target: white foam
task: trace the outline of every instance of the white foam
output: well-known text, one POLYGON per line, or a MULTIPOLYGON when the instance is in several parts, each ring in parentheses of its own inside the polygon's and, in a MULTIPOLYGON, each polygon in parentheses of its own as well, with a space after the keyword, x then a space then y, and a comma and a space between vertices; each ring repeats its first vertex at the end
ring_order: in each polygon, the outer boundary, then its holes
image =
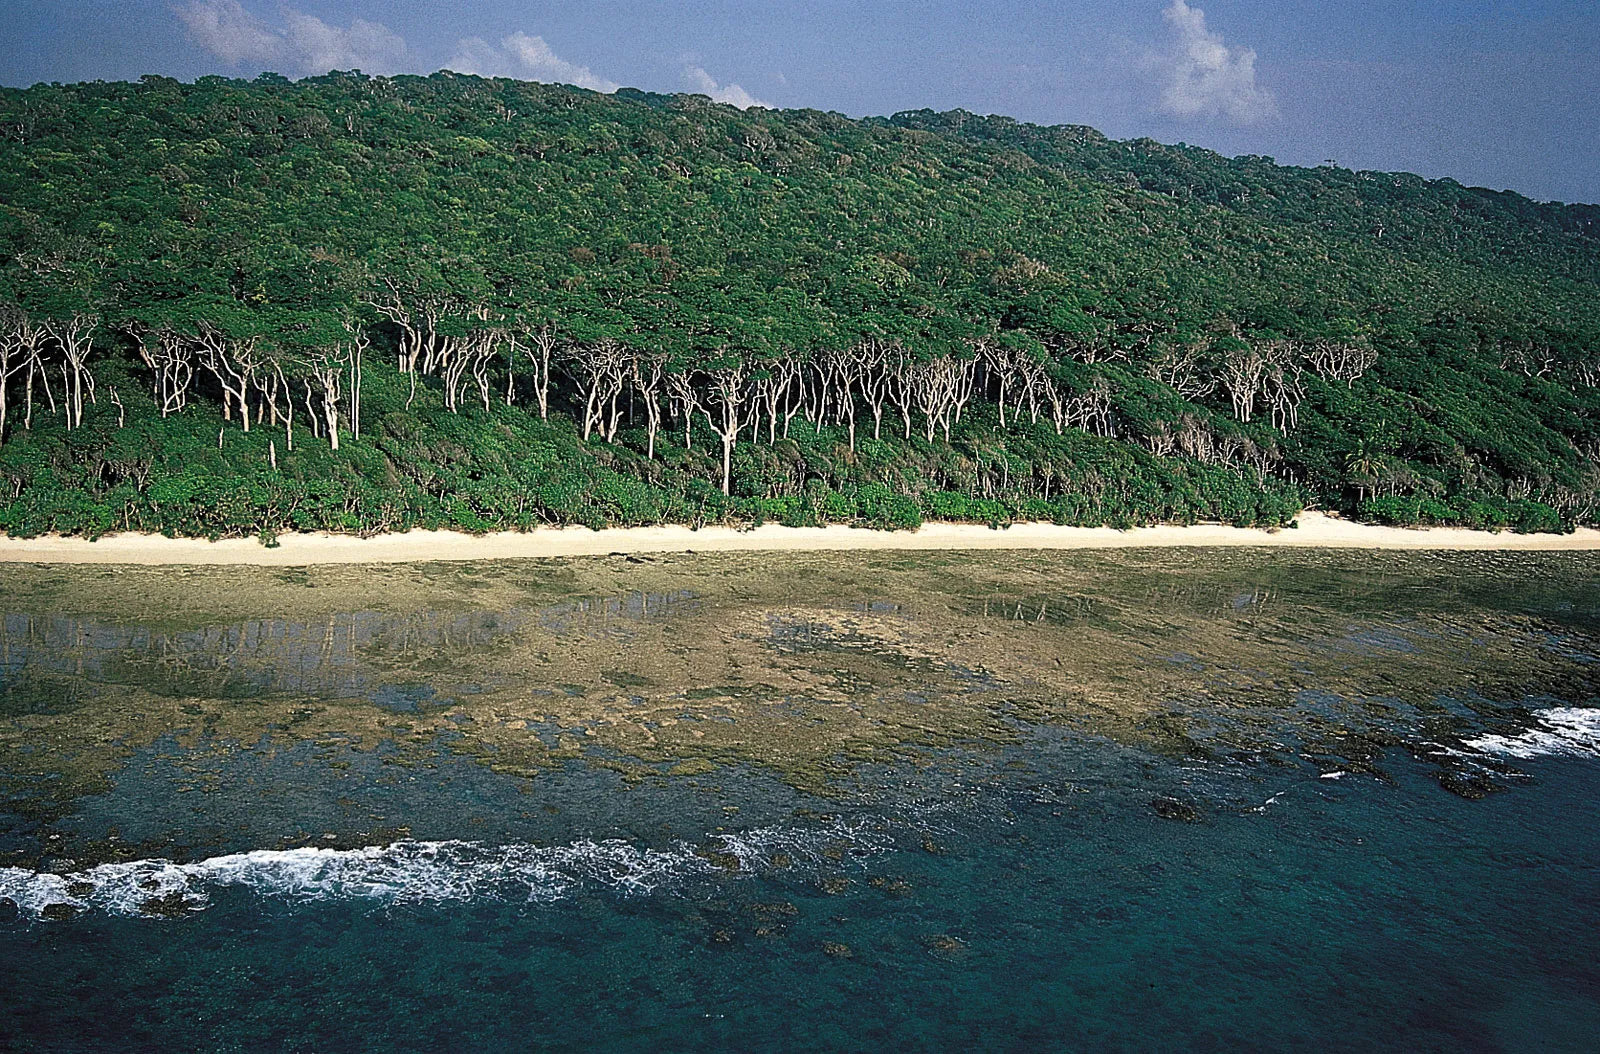
POLYGON ((1486 735, 1465 741, 1464 747, 1480 753, 1525 759, 1555 755, 1600 755, 1600 708, 1563 708, 1544 709, 1536 714, 1540 726, 1515 736, 1486 735))
POLYGON ((187 864, 158 859, 104 865, 64 875, 0 867, 0 900, 11 900, 25 918, 44 919, 45 908, 60 904, 76 911, 97 909, 113 915, 139 916, 152 899, 180 894, 188 910, 204 909, 217 889, 237 886, 264 898, 297 902, 364 899, 382 905, 457 901, 482 898, 543 903, 561 900, 584 888, 601 888, 623 895, 642 895, 680 884, 696 876, 769 871, 774 854, 784 853, 794 862, 819 862, 831 847, 856 858, 889 850, 890 837, 864 823, 835 822, 819 829, 764 828, 711 836, 701 848, 682 841, 662 849, 642 848, 623 840, 583 840, 555 847, 526 844, 489 845, 470 841, 401 841, 389 845, 340 850, 311 847, 230 854, 187 864))

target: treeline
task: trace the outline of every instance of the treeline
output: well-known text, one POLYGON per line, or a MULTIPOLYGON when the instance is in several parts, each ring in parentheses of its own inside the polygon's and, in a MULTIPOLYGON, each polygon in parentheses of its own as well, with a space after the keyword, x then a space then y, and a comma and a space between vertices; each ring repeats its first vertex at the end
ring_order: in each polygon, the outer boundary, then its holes
POLYGON ((1381 521, 1557 530, 1600 517, 1600 365, 1591 213, 1417 180, 1298 170, 965 115, 911 115, 864 123, 813 112, 741 112, 691 96, 618 95, 449 75, 392 79, 337 75, 305 81, 102 84, 0 91, 0 483, 0 528, 16 533, 137 529, 216 535, 448 525, 477 530, 549 523, 750 522, 915 524, 924 517, 1129 524, 1162 520, 1282 524, 1309 501, 1381 521))
MULTIPOLYGON (((1300 491, 1276 478, 1280 455, 1241 433, 1218 434, 1197 416, 1133 436, 1152 457, 1126 464, 1134 474, 1175 453, 1217 470, 1209 482, 1220 501, 1176 490, 1154 505, 1127 498, 1127 480, 1074 480, 1048 450, 1037 465, 1005 450, 1008 435, 1022 451, 1045 436, 1078 432, 1110 441, 1132 426, 1114 402, 1107 374, 1085 368, 1103 361, 1129 361, 1125 350, 1088 341, 1055 356, 1036 343, 975 339, 946 354, 919 354, 899 342, 870 337, 853 346, 800 349, 778 360, 686 362, 612 338, 576 344, 549 327, 520 328, 482 308, 431 303, 413 312, 386 281, 369 302, 377 337, 390 347, 390 362, 371 361, 373 335, 348 312, 323 343, 304 343, 304 333, 230 332, 204 319, 187 331, 169 326, 106 331, 92 314, 37 320, 13 301, 0 303, 0 413, 16 402, 13 438, 30 439, 36 422, 72 442, 93 409, 102 435, 129 429, 129 409, 148 425, 184 415, 217 420, 217 450, 254 450, 273 474, 299 444, 320 443, 331 455, 361 440, 365 381, 375 365, 382 379, 378 403, 399 413, 468 414, 473 425, 531 414, 585 444, 632 445, 647 463, 692 462, 698 440, 712 448, 721 497, 735 498, 735 456, 742 442, 798 455, 802 443, 852 462, 882 460, 891 445, 950 448, 960 433, 996 447, 914 478, 879 472, 833 478, 803 511, 790 500, 824 477, 801 457, 759 486, 744 478, 740 497, 759 499, 752 505, 718 502, 711 515, 811 523, 856 518, 911 527, 925 515, 999 522, 1030 514, 1092 523, 1211 518, 1278 524, 1299 509, 1300 491), (1108 483, 1125 495, 1106 504, 1102 491, 1108 483), (963 429, 963 417, 976 407, 980 424, 963 429), (94 334, 110 345, 95 362, 94 334), (257 443, 227 442, 230 428, 257 443)), ((1373 361, 1371 351, 1323 342, 1303 347, 1287 340, 1256 347, 1237 340, 1212 378, 1195 355, 1157 356, 1145 368, 1189 390, 1226 385, 1242 422, 1250 421, 1258 400, 1269 407, 1275 430, 1288 431, 1303 397, 1307 371, 1352 384, 1373 361)), ((100 475, 149 477, 149 466, 105 461, 100 475)), ((422 501, 398 520, 371 524, 383 530, 424 521, 422 501)), ((230 526, 271 533, 298 524, 247 520, 230 526)), ((26 516, 7 524, 13 531, 31 528, 26 516)), ((637 510, 617 509, 620 520, 637 521, 637 510)), ((705 494, 693 520, 706 521, 705 494)), ((1184 473, 1163 480, 1159 495, 1184 473)))

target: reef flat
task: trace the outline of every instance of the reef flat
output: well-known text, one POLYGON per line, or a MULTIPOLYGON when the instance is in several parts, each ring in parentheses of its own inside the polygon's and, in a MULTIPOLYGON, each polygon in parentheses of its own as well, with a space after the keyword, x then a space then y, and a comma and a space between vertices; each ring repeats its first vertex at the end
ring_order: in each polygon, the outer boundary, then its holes
MULTIPOLYGON (((18 823, 6 853, 30 865, 54 854, 93 859, 136 851, 101 840, 69 851, 51 824, 87 796, 112 795, 129 760, 155 750, 183 775, 186 796, 222 790, 228 759, 309 750, 301 765, 338 770, 364 758, 395 769, 436 766, 440 753, 537 787, 540 776, 574 763, 615 771, 628 781, 684 779, 749 767, 808 794, 843 794, 864 765, 894 761, 928 764, 948 748, 991 750, 1045 726, 1181 757, 1226 758, 1268 767, 1310 760, 1326 771, 1381 771, 1383 753, 1397 746, 1429 759, 1447 788, 1478 795, 1497 785, 1497 770, 1447 746, 1475 735, 1518 728, 1531 698, 1588 699, 1597 692, 1600 557, 1581 553, 1510 554, 1157 550, 1095 553, 692 554, 444 564, 262 568, 0 567, 6 613, 0 638, 0 781, 18 823)), ((410 829, 403 814, 337 830, 339 841, 410 829)))

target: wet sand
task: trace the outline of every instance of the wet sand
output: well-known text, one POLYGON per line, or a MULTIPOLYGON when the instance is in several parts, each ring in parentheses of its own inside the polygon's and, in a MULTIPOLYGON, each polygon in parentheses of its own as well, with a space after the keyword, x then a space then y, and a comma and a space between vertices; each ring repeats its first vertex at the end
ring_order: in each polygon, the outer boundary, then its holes
POLYGON ((319 533, 280 535, 278 546, 269 549, 253 538, 212 541, 139 534, 117 534, 94 541, 55 536, 26 539, 0 538, 0 562, 157 565, 222 564, 272 566, 484 560, 674 552, 932 550, 1056 550, 1161 547, 1273 547, 1414 550, 1600 550, 1600 530, 1584 529, 1567 535, 1498 533, 1452 528, 1407 529, 1355 523, 1317 512, 1300 514, 1297 527, 1272 531, 1215 524, 1147 527, 1122 530, 1023 523, 1000 529, 971 524, 929 523, 914 531, 889 531, 843 526, 800 528, 766 525, 757 528, 661 526, 596 530, 574 527, 474 535, 451 531, 413 531, 367 538, 319 533))

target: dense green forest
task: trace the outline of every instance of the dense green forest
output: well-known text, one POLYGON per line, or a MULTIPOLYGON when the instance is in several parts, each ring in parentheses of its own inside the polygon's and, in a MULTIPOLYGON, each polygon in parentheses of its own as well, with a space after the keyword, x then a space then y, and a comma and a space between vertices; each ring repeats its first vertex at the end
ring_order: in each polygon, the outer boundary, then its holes
POLYGON ((1549 531, 1600 518, 1600 212, 1405 175, 1308 168, 958 112, 860 120, 809 110, 738 110, 698 96, 615 93, 452 75, 376 78, 350 73, 315 78, 94 83, 0 92, 0 529, 15 535, 143 530, 217 537, 312 529, 377 532, 428 524, 476 531, 554 523, 856 522, 908 527, 926 518, 1126 525, 1159 521, 1283 524, 1309 504, 1372 520, 1549 531))

